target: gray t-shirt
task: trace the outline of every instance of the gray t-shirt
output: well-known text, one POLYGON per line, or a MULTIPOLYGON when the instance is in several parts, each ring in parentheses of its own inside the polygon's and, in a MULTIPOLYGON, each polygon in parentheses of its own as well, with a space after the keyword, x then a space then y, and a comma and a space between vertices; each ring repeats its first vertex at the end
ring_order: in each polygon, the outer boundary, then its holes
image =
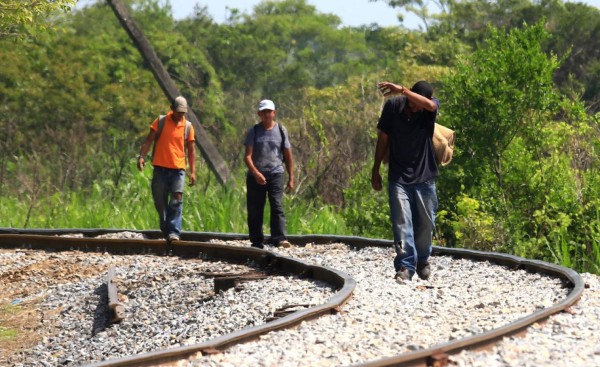
POLYGON ((284 146, 287 150, 291 148, 289 137, 287 130, 284 126, 279 127, 279 123, 275 123, 274 127, 269 130, 265 130, 261 123, 259 123, 249 128, 244 143, 245 146, 253 146, 253 150, 252 159, 255 166, 262 174, 284 173, 283 160, 282 139, 281 130, 285 136, 284 146))

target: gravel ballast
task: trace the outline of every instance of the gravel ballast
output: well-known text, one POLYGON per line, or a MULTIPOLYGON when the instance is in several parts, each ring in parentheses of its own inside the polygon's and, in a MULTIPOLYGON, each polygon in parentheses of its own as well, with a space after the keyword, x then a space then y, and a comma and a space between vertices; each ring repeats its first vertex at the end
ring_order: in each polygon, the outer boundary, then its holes
MULTIPOLYGON (((199 259, 182 259, 164 256, 138 255, 121 256, 106 254, 69 252, 57 253, 23 250, 0 250, 0 302, 32 306, 38 315, 37 342, 0 359, 0 365, 22 366, 37 365, 79 365, 202 342, 230 332, 263 323, 277 311, 291 307, 311 307, 325 302, 336 292, 326 284, 282 275, 245 283, 240 287, 215 294, 211 278, 201 275, 208 272, 245 272, 255 270, 251 264, 238 265, 199 259), (116 266, 126 311, 124 320, 119 324, 107 325, 105 277, 108 266, 116 266), (53 264, 80 274, 40 280, 44 273, 19 276, 50 257, 53 264), (38 289, 25 294, 23 289, 38 289)), ((521 270, 513 270, 486 262, 457 259, 446 256, 431 257, 432 275, 427 282, 414 277, 412 282, 397 283, 393 278, 393 249, 374 247, 355 250, 344 244, 339 244, 267 249, 293 258, 343 271, 356 280, 357 285, 352 297, 339 313, 304 322, 294 328, 267 333, 256 340, 233 346, 222 353, 191 358, 184 366, 346 366, 392 356, 480 333, 505 325, 563 300, 570 290, 558 279, 521 270)), ((542 325, 536 324, 522 337, 507 338, 488 351, 463 352, 450 358, 458 366, 501 366, 600 365, 600 320, 600 283, 596 275, 582 274, 587 286, 582 299, 565 313, 552 316, 542 325)), ((247 241, 212 241, 237 246, 249 246, 247 241)))

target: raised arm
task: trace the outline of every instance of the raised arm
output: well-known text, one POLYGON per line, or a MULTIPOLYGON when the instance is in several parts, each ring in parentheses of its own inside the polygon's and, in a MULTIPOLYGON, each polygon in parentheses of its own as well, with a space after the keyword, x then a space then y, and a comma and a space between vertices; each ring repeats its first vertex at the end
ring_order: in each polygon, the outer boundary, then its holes
POLYGON ((401 85, 388 82, 379 82, 378 86, 381 92, 385 96, 396 94, 402 94, 406 96, 408 100, 415 104, 418 108, 422 108, 428 111, 432 112, 436 111, 437 107, 436 103, 431 99, 423 96, 419 94, 413 92, 409 89, 401 85))

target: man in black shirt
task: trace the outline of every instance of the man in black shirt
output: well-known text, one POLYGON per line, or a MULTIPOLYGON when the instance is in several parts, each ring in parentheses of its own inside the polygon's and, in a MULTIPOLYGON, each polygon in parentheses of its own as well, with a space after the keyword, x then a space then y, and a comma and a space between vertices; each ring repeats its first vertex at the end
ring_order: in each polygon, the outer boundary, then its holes
POLYGON ((437 207, 438 203, 435 184, 435 178, 439 175, 432 140, 439 104, 438 99, 432 98, 433 88, 426 81, 419 81, 409 90, 400 85, 388 82, 379 82, 379 87, 384 96, 400 94, 389 99, 384 106, 377 127, 379 131, 371 180, 372 186, 377 191, 382 190, 382 180, 379 170, 382 161, 389 148, 388 190, 391 222, 393 227, 394 243, 396 254, 394 265, 396 272, 395 278, 401 281, 410 280, 415 272, 422 279, 428 279, 431 271, 428 260, 432 250, 432 238, 437 207))

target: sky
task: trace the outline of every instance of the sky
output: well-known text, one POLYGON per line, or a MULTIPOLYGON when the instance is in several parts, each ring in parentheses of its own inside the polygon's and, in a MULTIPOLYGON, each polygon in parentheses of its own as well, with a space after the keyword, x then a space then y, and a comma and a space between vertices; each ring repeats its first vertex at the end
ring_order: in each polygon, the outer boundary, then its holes
MULTIPOLYGON (((369 2, 369 0, 308 0, 308 3, 316 6, 317 10, 322 13, 331 13, 340 17, 344 26, 354 26, 367 25, 372 23, 376 23, 381 26, 391 26, 400 24, 397 17, 397 9, 392 8, 383 0, 379 0, 375 2, 369 2)), ((209 12, 215 21, 220 23, 226 21, 228 13, 227 8, 235 8, 247 13, 251 13, 254 6, 262 1, 259 0, 166 0, 171 2, 174 18, 179 19, 191 15, 195 4, 199 4, 202 6, 207 6, 209 12)), ((411 14, 404 14, 404 25, 409 28, 416 29, 421 24, 419 20, 411 14)), ((598 8, 600 8, 600 0, 587 0, 577 1, 569 0, 569 2, 582 2, 598 8)), ((433 5, 431 11, 436 10, 435 5, 433 5)), ((433 4, 433 0, 428 0, 433 4)))
MULTIPOLYGON (((319 12, 334 14, 341 18, 343 26, 360 26, 375 23, 381 26, 395 26, 400 25, 397 16, 398 10, 388 6, 386 0, 378 0, 374 2, 367 0, 308 0, 308 3, 314 5, 319 12)), ((229 13, 228 8, 236 8, 245 13, 251 13, 254 6, 261 2, 261 0, 161 0, 171 4, 175 19, 181 19, 192 15, 195 3, 207 7, 209 13, 216 22, 223 23, 227 18, 229 13)), ((418 29, 421 23, 417 17, 411 14, 404 14, 404 24, 407 28, 418 29)), ((569 2, 582 2, 600 9, 600 0, 565 0, 569 2)), ((81 7, 100 0, 79 0, 77 6, 81 7)), ((425 3, 429 2, 434 5, 434 0, 425 0, 425 3)), ((432 4, 431 12, 438 9, 432 4)))
MULTIPOLYGON (((341 18, 343 25, 348 26, 354 26, 367 25, 372 23, 376 23, 382 26, 396 26, 400 24, 397 17, 397 10, 392 8, 383 0, 379 0, 375 2, 369 2, 369 0, 308 0, 308 3, 316 6, 317 10, 322 13, 329 13, 334 14, 341 18)), ((254 6, 261 2, 261 0, 166 0, 171 2, 174 18, 179 19, 191 15, 195 4, 203 6, 207 6, 209 12, 215 21, 221 23, 227 19, 229 12, 226 8, 236 8, 245 13, 251 13, 254 6)), ((411 14, 405 16, 405 24, 407 27, 416 28, 419 23, 416 17, 411 14)))
MULTIPOLYGON (((337 15, 345 26, 353 26, 368 25, 375 22, 381 26, 396 26, 400 24, 397 17, 397 11, 392 8, 383 0, 378 0, 374 2, 369 2, 369 0, 308 0, 308 3, 316 6, 317 10, 322 13, 328 13, 337 15)), ((196 4, 207 7, 209 13, 216 22, 221 23, 225 22, 229 14, 228 8, 237 8, 243 13, 251 14, 255 5, 259 4, 262 0, 158 0, 164 3, 170 2, 173 12, 174 19, 181 19, 192 15, 196 4)), ((418 27, 419 22, 417 17, 411 14, 405 14, 404 19, 404 23, 407 27, 414 28, 418 27)), ((101 0, 78 0, 75 8, 82 8, 101 0)), ((600 0, 592 0, 599 2, 600 0)))

